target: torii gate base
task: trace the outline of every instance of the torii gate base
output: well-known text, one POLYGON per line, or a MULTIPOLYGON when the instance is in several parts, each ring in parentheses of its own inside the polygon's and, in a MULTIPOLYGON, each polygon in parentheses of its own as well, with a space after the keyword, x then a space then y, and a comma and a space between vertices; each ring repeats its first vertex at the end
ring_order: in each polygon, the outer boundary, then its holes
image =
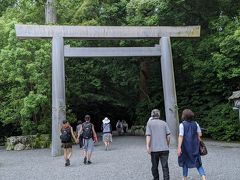
POLYGON ((65 78, 64 57, 96 57, 127 56, 161 56, 161 66, 163 86, 165 107, 166 120, 170 128, 172 136, 172 144, 176 144, 178 131, 178 113, 173 64, 171 48, 170 37, 200 37, 200 26, 176 27, 121 27, 113 26, 115 27, 93 26, 50 26, 28 25, 16 25, 16 31, 17 37, 24 38, 52 38, 52 156, 62 155, 61 144, 59 137, 59 128, 62 122, 66 117, 65 92, 65 78), (68 46, 64 46, 64 38, 93 39, 131 39, 154 38, 160 39, 160 45, 156 45, 155 47, 141 47, 119 48, 72 48, 68 46))

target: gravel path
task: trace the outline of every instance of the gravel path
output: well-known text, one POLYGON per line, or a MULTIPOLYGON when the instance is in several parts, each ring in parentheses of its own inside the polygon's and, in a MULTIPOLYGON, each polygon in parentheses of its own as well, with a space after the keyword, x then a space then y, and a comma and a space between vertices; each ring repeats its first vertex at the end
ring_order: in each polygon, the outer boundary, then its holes
MULTIPOLYGON (((130 137, 114 137, 114 143, 111 151, 104 151, 104 146, 100 143, 96 145, 92 160, 94 164, 90 165, 83 165, 83 158, 80 154, 79 146, 74 146, 73 150, 73 154, 70 167, 64 167, 63 157, 50 157, 50 149, 30 150, 15 152, 17 151, 6 151, 2 149, 0 151, 0 180, 81 180, 151 180, 152 178, 150 169, 151 167, 150 156, 146 154, 144 137, 130 137)), ((207 179, 212 180, 236 180, 240 179, 240 144, 214 142, 209 140, 206 144, 210 153, 202 158, 204 167, 207 174, 207 179)), ((171 146, 169 159, 170 175, 172 180, 177 180, 181 179, 181 170, 178 166, 177 161, 176 148, 171 146)), ((190 180, 195 180, 200 179, 195 169, 191 169, 189 173, 190 180)))

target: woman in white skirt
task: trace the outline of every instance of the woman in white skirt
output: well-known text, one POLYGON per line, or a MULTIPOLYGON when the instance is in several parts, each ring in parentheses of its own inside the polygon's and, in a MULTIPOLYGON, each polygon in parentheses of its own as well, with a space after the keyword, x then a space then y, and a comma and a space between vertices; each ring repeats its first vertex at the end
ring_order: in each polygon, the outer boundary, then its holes
POLYGON ((112 127, 110 123, 110 121, 106 116, 103 121, 101 122, 103 122, 102 127, 103 137, 103 141, 105 145, 105 150, 107 150, 105 151, 110 150, 110 144, 112 141, 112 127))

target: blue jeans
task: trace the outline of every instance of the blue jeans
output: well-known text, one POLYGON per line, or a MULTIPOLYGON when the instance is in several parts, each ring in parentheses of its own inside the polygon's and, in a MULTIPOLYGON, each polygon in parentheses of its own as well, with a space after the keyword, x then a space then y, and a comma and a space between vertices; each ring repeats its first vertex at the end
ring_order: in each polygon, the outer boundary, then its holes
MULTIPOLYGON (((198 167, 197 169, 200 175, 201 176, 205 175, 205 172, 202 166, 198 167)), ((183 168, 183 176, 186 177, 188 176, 188 169, 185 165, 183 168)))

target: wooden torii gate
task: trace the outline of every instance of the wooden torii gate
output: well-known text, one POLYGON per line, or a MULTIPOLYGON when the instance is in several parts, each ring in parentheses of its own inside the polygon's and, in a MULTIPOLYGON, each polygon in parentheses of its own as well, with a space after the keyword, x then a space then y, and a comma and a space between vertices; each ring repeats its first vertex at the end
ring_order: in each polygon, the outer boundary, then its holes
POLYGON ((17 37, 24 39, 47 38, 52 38, 52 156, 56 156, 61 155, 61 143, 59 137, 59 127, 61 123, 66 117, 65 90, 65 78, 64 57, 115 57, 138 56, 157 56, 161 57, 161 66, 163 86, 166 119, 171 131, 173 144, 176 144, 178 129, 178 113, 173 64, 170 37, 200 37, 200 26, 180 26, 176 27, 172 26, 95 26, 64 26, 42 25, 19 25, 21 24, 15 26, 17 37), (107 47, 75 48, 68 46, 64 46, 64 38, 84 39, 88 40, 111 39, 159 39, 160 43, 152 47, 107 47))

